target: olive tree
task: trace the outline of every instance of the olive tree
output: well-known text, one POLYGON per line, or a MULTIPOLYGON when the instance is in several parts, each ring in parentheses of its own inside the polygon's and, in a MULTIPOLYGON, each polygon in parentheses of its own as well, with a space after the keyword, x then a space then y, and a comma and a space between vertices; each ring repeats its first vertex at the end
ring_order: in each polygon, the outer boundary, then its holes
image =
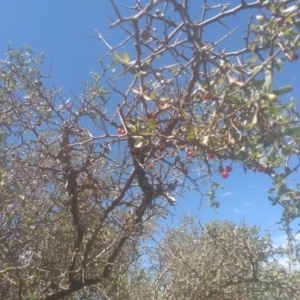
POLYGON ((134 6, 127 5, 128 16, 111 0, 116 16, 110 27, 122 39, 115 46, 99 31, 96 37, 108 47, 107 55, 99 59, 101 72, 92 74, 92 80, 86 82, 82 94, 66 98, 61 89, 51 86, 45 72, 43 55, 36 56, 30 48, 14 50, 10 45, 7 58, 0 62, 0 92, 1 222, 1 276, 0 287, 2 299, 61 299, 65 297, 81 297, 86 290, 115 291, 122 285, 127 270, 140 254, 144 238, 153 231, 158 218, 168 213, 168 205, 175 205, 177 199, 188 189, 198 191, 201 197, 207 196, 213 208, 219 205, 214 193, 219 185, 214 179, 214 174, 220 172, 223 178, 229 177, 232 163, 240 163, 246 171, 265 172, 275 184, 270 196, 271 203, 283 206, 282 222, 289 230, 289 224, 299 216, 299 190, 297 186, 288 187, 285 179, 299 169, 299 113, 297 100, 286 101, 282 96, 292 90, 291 86, 275 87, 273 82, 277 71, 284 70, 285 63, 294 63, 298 58, 299 37, 298 28, 298 1, 242 2, 236 7, 223 4, 212 6, 205 0, 202 5, 187 1, 165 0, 136 1, 134 6), (247 13, 248 20, 242 25, 247 34, 235 50, 227 51, 224 46, 235 38, 235 29, 227 27, 227 19, 247 13), (209 32, 217 29, 223 36, 211 41, 209 32))
POLYGON ((296 252, 300 245, 277 245, 272 242, 271 233, 262 233, 258 227, 250 227, 243 224, 239 226, 229 221, 220 222, 212 221, 203 226, 196 218, 186 216, 177 228, 162 230, 160 236, 156 235, 144 258, 144 262, 140 262, 141 270, 137 265, 132 265, 133 270, 130 277, 130 282, 133 287, 130 292, 128 299, 217 299, 241 299, 253 300, 266 299, 298 299, 300 294, 299 274, 299 256, 296 252))

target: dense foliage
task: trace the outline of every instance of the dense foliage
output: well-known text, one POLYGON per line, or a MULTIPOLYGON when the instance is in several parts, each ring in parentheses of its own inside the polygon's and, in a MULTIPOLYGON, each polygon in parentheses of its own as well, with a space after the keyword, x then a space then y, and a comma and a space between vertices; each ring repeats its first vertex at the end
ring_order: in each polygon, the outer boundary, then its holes
MULTIPOLYGON (((205 0, 203 5, 173 0, 158 0, 143 4, 139 1, 132 7, 127 7, 130 16, 123 16, 115 3, 111 0, 118 19, 109 27, 123 31, 122 40, 114 47, 99 32, 98 39, 108 47, 108 55, 98 60, 103 72, 92 74, 92 81, 86 83, 82 94, 66 100, 61 89, 50 87, 42 68, 44 55, 35 56, 30 47, 16 50, 9 46, 7 59, 0 61, 0 209, 0 268, 0 299, 62 299, 66 297, 101 297, 95 295, 120 289, 119 300, 128 285, 126 272, 142 252, 144 239, 154 230, 157 219, 166 214, 168 205, 175 205, 176 199, 188 188, 207 196, 210 204, 216 208, 219 204, 214 195, 219 183, 214 182, 214 173, 220 172, 223 178, 228 178, 232 163, 242 164, 245 170, 267 173, 273 181, 275 187, 269 191, 271 203, 283 206, 282 222, 288 230, 290 222, 300 216, 299 185, 287 186, 286 178, 299 168, 300 131, 298 102, 291 98, 288 102, 283 95, 292 91, 292 86, 274 87, 273 79, 277 71, 284 71, 285 63, 294 63, 298 58, 299 38, 298 1, 242 2, 236 8, 221 4, 212 7, 205 0), (225 22, 240 14, 248 14, 247 24, 241 24, 246 31, 243 48, 233 42, 234 51, 223 49, 228 41, 236 38, 234 29, 229 29, 225 22), (210 31, 218 29, 221 36, 216 40, 211 40, 210 31), (201 187, 211 185, 208 192, 201 187)), ((206 284, 200 292, 212 296, 219 294, 202 277, 206 284)), ((225 292, 231 293, 231 284, 225 292)), ((206 276, 206 266, 201 271, 206 276)))
POLYGON ((245 299, 252 300, 283 299, 290 300, 299 298, 300 291, 299 270, 294 268, 294 262, 298 261, 297 267, 299 267, 299 259, 296 255, 297 251, 290 245, 279 246, 274 244, 269 234, 263 235, 257 227, 237 226, 233 223, 228 221, 221 223, 213 221, 203 226, 195 218, 185 217, 177 229, 169 229, 163 232, 161 240, 156 237, 151 247, 146 251, 148 262, 140 263, 143 268, 137 272, 138 268, 132 277, 131 282, 132 288, 127 299, 216 299, 220 300, 245 299))

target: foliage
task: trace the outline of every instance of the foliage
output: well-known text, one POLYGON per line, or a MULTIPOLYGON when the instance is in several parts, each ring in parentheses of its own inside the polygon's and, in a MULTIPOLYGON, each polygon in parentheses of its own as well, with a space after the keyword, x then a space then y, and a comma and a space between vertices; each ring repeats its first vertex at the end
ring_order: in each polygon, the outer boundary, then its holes
POLYGON ((142 265, 149 265, 132 280, 134 288, 131 292, 129 299, 245 299, 249 300, 256 299, 298 299, 300 291, 299 270, 290 268, 283 264, 283 257, 289 257, 292 267, 297 260, 299 268, 299 258, 294 251, 290 252, 289 247, 273 245, 270 234, 261 235, 259 227, 249 227, 245 225, 237 226, 228 220, 222 223, 214 221, 202 226, 195 218, 185 217, 177 229, 169 229, 161 233, 162 241, 157 238, 153 246, 148 249, 147 258, 150 260, 142 265))
MULTIPOLYGON (((143 240, 155 227, 156 220, 167 213, 167 204, 175 205, 176 199, 187 189, 193 189, 208 197, 211 205, 218 206, 215 192, 219 184, 214 181, 214 173, 233 162, 242 164, 245 170, 261 171, 270 176, 275 186, 270 192, 270 201, 284 207, 282 223, 288 228, 290 222, 299 216, 299 188, 287 186, 286 177, 299 169, 299 112, 296 100, 288 101, 282 96, 292 90, 292 86, 274 87, 275 72, 283 70, 285 61, 296 62, 299 44, 298 23, 298 4, 295 0, 245 3, 233 8, 221 4, 213 7, 204 2, 200 18, 194 19, 194 9, 188 7, 188 1, 158 0, 143 4, 139 0, 134 7, 127 7, 131 14, 126 18, 111 0, 118 19, 109 27, 122 29, 126 36, 114 47, 99 33, 98 37, 108 48, 108 54, 99 60, 102 73, 92 73, 92 81, 86 83, 82 94, 66 100, 60 88, 50 87, 43 72, 44 55, 36 56, 30 47, 16 50, 9 46, 7 59, 0 62, 0 181, 1 211, 0 228, 1 272, 0 291, 2 299, 70 299, 83 298, 86 290, 95 295, 121 290, 115 297, 124 298, 122 287, 128 286, 124 274, 140 254, 143 240), (247 25, 243 49, 238 45, 234 51, 220 50, 235 35, 225 23, 231 17, 249 11, 261 13, 256 20, 251 14, 247 25), (225 34, 216 40, 210 40, 209 28, 223 28, 225 34), (207 184, 212 186, 207 193, 204 188, 207 184), (125 77, 126 88, 122 88, 125 77)), ((222 170, 222 177, 228 177, 228 171, 222 170)))

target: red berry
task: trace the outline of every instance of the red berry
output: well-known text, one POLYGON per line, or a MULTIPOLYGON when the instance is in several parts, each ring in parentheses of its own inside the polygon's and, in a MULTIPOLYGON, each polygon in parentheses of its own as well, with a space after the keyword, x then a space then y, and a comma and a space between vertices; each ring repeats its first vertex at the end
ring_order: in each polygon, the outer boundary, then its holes
POLYGON ((179 114, 177 117, 178 122, 179 121, 182 121, 183 119, 182 115, 179 114))
POLYGON ((209 93, 205 93, 203 97, 205 101, 206 100, 209 100, 211 97, 209 93))
POLYGON ((117 130, 119 134, 123 135, 124 133, 125 135, 125 130, 122 128, 118 128, 118 130, 117 130))
POLYGON ((189 150, 190 151, 186 151, 188 152, 186 153, 188 157, 193 157, 194 155, 193 151, 189 150))
POLYGON ((291 59, 294 60, 298 60, 299 56, 299 54, 295 52, 294 51, 291 55, 291 59))
POLYGON ((186 176, 189 172, 188 169, 184 169, 183 172, 186 176))
POLYGON ((279 18, 281 19, 277 20, 278 24, 282 25, 286 22, 285 18, 279 18))
POLYGON ((226 171, 229 172, 227 173, 232 172, 232 167, 230 166, 226 166, 226 171))
POLYGON ((260 173, 265 171, 265 168, 263 166, 259 165, 257 168, 257 171, 260 172, 260 173))
POLYGON ((131 150, 131 153, 136 153, 137 150, 134 146, 131 150))
POLYGON ((223 141, 226 142, 228 141, 228 135, 226 133, 222 138, 223 141))
POLYGON ((154 112, 150 113, 147 114, 147 119, 155 119, 156 117, 156 113, 154 112))
POLYGON ((153 165, 151 164, 149 164, 148 167, 149 170, 152 170, 153 169, 153 165))
POLYGON ((208 154, 208 158, 210 159, 214 159, 215 156, 214 153, 210 152, 208 154))
POLYGON ((229 174, 226 170, 222 172, 222 177, 224 178, 228 178, 229 174))

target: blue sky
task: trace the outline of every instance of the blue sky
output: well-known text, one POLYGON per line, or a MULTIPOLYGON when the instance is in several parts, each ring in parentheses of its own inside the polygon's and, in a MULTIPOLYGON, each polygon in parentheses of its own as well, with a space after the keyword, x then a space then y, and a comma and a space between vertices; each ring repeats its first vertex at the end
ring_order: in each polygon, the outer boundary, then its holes
MULTIPOLYGON (((64 94, 68 97, 71 91, 75 94, 82 93, 83 81, 90 78, 90 71, 96 72, 100 70, 95 59, 95 55, 100 56, 105 54, 107 50, 99 40, 87 36, 82 33, 96 36, 96 29, 105 35, 109 41, 115 44, 120 40, 118 35, 123 33, 117 30, 111 31, 107 28, 111 21, 108 17, 116 18, 108 0, 55 0, 29 0, 23 1, 11 0, 9 1, 1 1, 0 6, 1 11, 0 26, 0 58, 5 59, 6 45, 9 40, 13 47, 17 48, 23 45, 31 45, 36 53, 46 52, 46 65, 43 71, 46 75, 51 69, 51 81, 57 87, 63 87, 64 94)), ((218 198, 223 204, 217 212, 210 208, 198 210, 200 197, 198 194, 189 192, 185 194, 186 198, 178 199, 178 205, 170 211, 177 216, 187 213, 198 215, 203 222, 213 219, 230 219, 238 223, 244 220, 249 225, 259 225, 264 229, 277 229, 275 222, 279 220, 281 212, 280 208, 271 206, 267 198, 267 190, 271 185, 271 180, 264 174, 249 172, 245 175, 241 166, 233 164, 233 171, 228 179, 224 179, 220 176, 215 178, 218 182, 224 184, 225 188, 218 193, 218 198)), ((280 76, 280 86, 287 84, 298 75, 299 63, 286 63, 284 76, 280 76)), ((232 27, 238 26, 241 19, 249 19, 248 11, 240 17, 227 20, 226 24, 232 27)), ((207 38, 213 36, 217 39, 227 31, 225 27, 220 26, 216 31, 206 33, 207 38)), ((241 34, 241 29, 238 29, 234 36, 242 45, 241 34)), ((167 219, 168 223, 175 226, 177 222, 177 217, 167 219)), ((121 8, 121 3, 134 4, 134 1, 125 0, 121 1, 115 1, 121 8)), ((193 17, 199 17, 200 12, 193 10, 193 17)), ((294 87, 299 85, 299 78, 293 82, 294 87)), ((295 89, 292 95, 299 95, 299 89, 295 89)), ((228 42, 228 49, 236 45, 228 42)), ((296 173, 289 180, 298 179, 296 173)), ((219 2, 215 0, 210 4, 218 4, 219 2)), ((240 1, 232 1, 231 4, 236 4, 240 1)), ((189 1, 194 4, 199 1, 189 1)))

